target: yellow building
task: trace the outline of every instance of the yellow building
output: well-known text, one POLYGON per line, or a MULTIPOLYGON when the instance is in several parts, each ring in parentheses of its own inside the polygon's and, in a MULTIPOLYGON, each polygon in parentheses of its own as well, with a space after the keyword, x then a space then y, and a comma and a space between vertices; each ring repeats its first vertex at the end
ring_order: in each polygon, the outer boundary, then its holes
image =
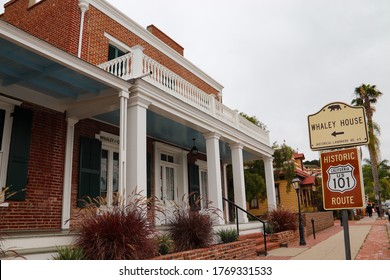
MULTIPOLYGON (((304 154, 294 153, 295 169, 295 177, 299 179, 301 184, 300 191, 301 212, 310 212, 314 211, 314 193, 318 184, 315 174, 311 175, 303 166, 304 154)), ((278 177, 280 178, 275 178, 275 187, 276 199, 278 206, 293 212, 298 212, 298 199, 297 194, 293 187, 289 185, 283 174, 278 177)), ((266 214, 268 210, 267 200, 254 199, 249 203, 247 203, 247 208, 249 212, 256 216, 262 216, 266 214)))

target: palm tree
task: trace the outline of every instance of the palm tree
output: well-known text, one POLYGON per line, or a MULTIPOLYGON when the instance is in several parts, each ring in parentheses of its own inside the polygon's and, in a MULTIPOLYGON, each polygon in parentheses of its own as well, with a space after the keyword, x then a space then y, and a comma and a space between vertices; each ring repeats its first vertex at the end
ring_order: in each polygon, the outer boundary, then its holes
POLYGON ((377 90, 375 85, 363 84, 356 88, 354 92, 355 96, 351 103, 357 106, 362 106, 365 108, 365 112, 367 120, 368 128, 369 140, 368 147, 370 158, 372 165, 372 171, 374 182, 375 189, 377 196, 378 205, 380 210, 379 215, 381 218, 381 202, 379 181, 378 172, 378 164, 379 144, 378 139, 375 135, 374 131, 378 128, 373 121, 373 114, 375 111, 374 105, 382 94, 379 90, 377 90))

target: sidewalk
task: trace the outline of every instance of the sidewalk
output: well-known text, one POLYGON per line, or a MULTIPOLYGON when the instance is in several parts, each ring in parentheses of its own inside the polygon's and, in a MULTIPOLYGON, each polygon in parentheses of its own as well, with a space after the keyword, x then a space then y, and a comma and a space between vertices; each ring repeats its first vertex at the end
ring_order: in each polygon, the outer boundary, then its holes
MULTIPOLYGON (((300 246, 298 240, 288 244, 288 248, 279 248, 269 251, 267 256, 259 256, 255 259, 284 260, 345 260, 345 254, 344 231, 342 226, 340 226, 340 221, 335 221, 334 226, 316 233, 316 239, 311 235, 305 238, 306 246, 300 246)), ((366 217, 358 221, 349 221, 349 232, 351 252, 351 258, 358 260, 390 260, 389 225, 388 219, 378 219, 375 217, 370 218, 366 217)))

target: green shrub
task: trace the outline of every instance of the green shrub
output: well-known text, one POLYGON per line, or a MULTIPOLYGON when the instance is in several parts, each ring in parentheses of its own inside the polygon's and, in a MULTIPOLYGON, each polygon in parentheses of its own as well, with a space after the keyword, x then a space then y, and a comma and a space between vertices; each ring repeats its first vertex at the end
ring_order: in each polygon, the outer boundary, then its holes
POLYGON ((239 236, 236 229, 220 229, 217 233, 217 234, 222 242, 225 243, 229 243, 237 241, 239 236))
POLYGON ((83 252, 82 248, 73 246, 67 246, 65 247, 58 247, 57 250, 57 255, 55 256, 53 256, 53 260, 84 260, 85 258, 84 252, 83 252))
POLYGON ((86 259, 99 260, 118 260, 141 259, 148 259, 157 255, 157 245, 155 237, 155 227, 147 220, 147 202, 145 198, 139 194, 133 194, 130 198, 130 202, 125 206, 113 206, 109 208, 105 207, 98 208, 97 205, 102 205, 102 203, 97 202, 87 204, 86 209, 82 209, 79 222, 76 226, 77 234, 75 240, 75 245, 81 248, 85 255, 86 259))
POLYGON ((161 255, 165 255, 173 252, 174 247, 174 243, 170 235, 165 233, 165 234, 158 235, 156 238, 157 240, 158 249, 158 253, 161 255))
POLYGON ((267 223, 266 225, 265 223, 265 233, 268 234, 273 234, 275 232, 273 228, 272 224, 267 223))
POLYGON ((272 227, 274 231, 274 233, 276 233, 284 231, 291 230, 295 231, 297 228, 297 218, 295 214, 288 210, 280 208, 276 208, 278 209, 271 210, 268 214, 268 222, 272 227))

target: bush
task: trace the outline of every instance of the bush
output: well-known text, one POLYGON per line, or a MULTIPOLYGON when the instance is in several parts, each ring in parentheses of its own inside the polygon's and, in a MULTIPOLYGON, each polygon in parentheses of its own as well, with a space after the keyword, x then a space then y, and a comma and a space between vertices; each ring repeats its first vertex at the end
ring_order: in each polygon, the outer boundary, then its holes
MULTIPOLYGON (((174 242, 174 251, 177 252, 195 249, 208 247, 214 242, 213 221, 213 216, 218 215, 218 210, 214 208, 208 203, 202 204, 209 206, 206 208, 201 210, 192 210, 189 206, 187 202, 180 205, 176 205, 172 214, 168 219, 168 230, 174 242)), ((195 202, 199 205, 200 200, 199 199, 195 202)), ((186 201, 186 199, 182 200, 186 201)), ((192 208, 196 209, 196 207, 192 208)))
POLYGON ((82 209, 80 220, 76 227, 78 234, 75 239, 75 245, 81 248, 85 255, 86 259, 101 260, 117 260, 140 259, 148 259, 157 255, 157 246, 154 227, 147 219, 147 203, 145 198, 139 194, 135 194, 130 198, 130 202, 125 206, 112 206, 112 208, 103 207, 99 208, 95 205, 104 205, 99 201, 95 201, 87 204, 86 209, 82 209))
POLYGON ((79 247, 72 246, 68 247, 58 247, 57 250, 57 255, 55 256, 53 256, 53 260, 84 260, 85 258, 85 256, 83 250, 79 247))
POLYGON ((271 224, 267 223, 265 225, 265 233, 268 234, 273 234, 274 232, 273 226, 271 224))
POLYGON ((268 214, 268 222, 273 229, 274 233, 283 232, 281 231, 291 230, 295 231, 297 228, 297 219, 294 213, 291 212, 285 209, 279 208, 277 209, 271 210, 268 214))
POLYGON ((238 240, 238 236, 239 237, 236 229, 220 229, 217 233, 220 239, 223 243, 230 243, 238 240))
POLYGON ((168 234, 161 234, 156 237, 158 246, 158 253, 161 255, 165 255, 173 252, 174 247, 174 243, 170 235, 168 234))

